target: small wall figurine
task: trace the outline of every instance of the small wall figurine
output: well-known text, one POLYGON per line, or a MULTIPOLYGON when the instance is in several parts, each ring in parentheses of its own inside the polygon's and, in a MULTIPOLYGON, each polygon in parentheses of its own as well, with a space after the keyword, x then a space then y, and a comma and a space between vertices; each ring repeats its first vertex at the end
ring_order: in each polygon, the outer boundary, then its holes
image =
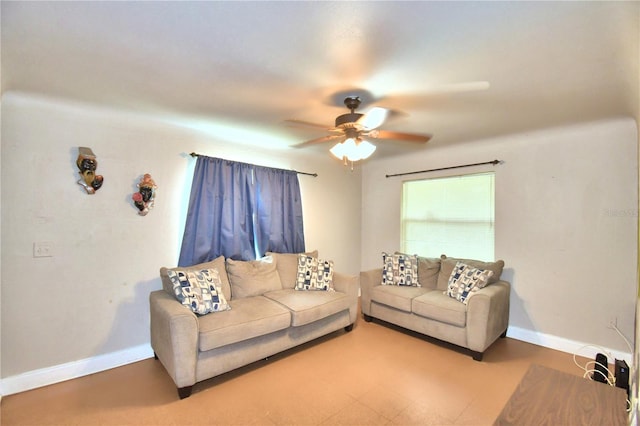
POLYGON ((145 216, 153 208, 156 190, 157 187, 150 174, 145 174, 137 185, 140 190, 132 195, 133 204, 138 208, 138 215, 145 216))
POLYGON ((79 174, 81 175, 81 179, 77 183, 84 187, 88 194, 94 194, 99 189, 100 189, 103 183, 103 176, 94 174, 97 168, 97 162, 96 157, 90 148, 86 147, 79 147, 79 153, 76 164, 79 169, 79 174))

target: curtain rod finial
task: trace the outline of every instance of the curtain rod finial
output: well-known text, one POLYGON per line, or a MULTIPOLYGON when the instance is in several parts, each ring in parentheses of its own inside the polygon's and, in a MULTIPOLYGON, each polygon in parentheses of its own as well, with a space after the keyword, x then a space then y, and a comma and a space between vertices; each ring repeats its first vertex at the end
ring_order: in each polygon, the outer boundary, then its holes
POLYGON ((196 157, 198 157, 198 154, 194 152, 191 152, 189 155, 195 158, 196 157))

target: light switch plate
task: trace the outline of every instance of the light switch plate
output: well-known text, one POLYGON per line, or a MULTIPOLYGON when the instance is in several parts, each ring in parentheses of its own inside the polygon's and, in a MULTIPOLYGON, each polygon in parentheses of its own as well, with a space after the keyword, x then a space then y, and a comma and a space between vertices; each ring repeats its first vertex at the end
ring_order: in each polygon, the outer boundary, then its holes
POLYGON ((53 257, 53 243, 49 241, 41 241, 33 243, 33 258, 42 257, 53 257))

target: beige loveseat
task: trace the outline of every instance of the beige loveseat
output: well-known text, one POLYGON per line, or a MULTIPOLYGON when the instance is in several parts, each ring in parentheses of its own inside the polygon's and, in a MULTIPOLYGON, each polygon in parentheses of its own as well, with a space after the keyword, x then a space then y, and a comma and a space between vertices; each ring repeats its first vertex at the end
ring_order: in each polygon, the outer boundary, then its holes
POLYGON ((260 262, 237 262, 220 257, 210 262, 186 268, 160 268, 163 289, 150 293, 150 319, 151 347, 177 386, 180 398, 189 397, 194 384, 254 362, 343 328, 350 332, 357 317, 358 277, 333 272, 333 291, 313 291, 295 290, 298 268, 297 254, 271 254, 266 270, 260 262), (169 273, 178 269, 205 270, 217 269, 220 277, 221 289, 231 309, 199 315, 177 300, 169 273))
POLYGON ((374 318, 468 349, 475 360, 481 361, 485 350, 499 337, 505 337, 509 318, 510 284, 499 279, 504 266, 504 261, 489 263, 466 259, 454 259, 443 256, 439 259, 418 258, 418 281, 421 286, 397 285, 382 285, 383 268, 361 272, 360 277, 362 311, 365 320, 369 322, 374 318), (490 270, 494 273, 484 288, 476 289, 470 293, 466 304, 446 294, 452 272, 459 261, 480 269, 490 270))

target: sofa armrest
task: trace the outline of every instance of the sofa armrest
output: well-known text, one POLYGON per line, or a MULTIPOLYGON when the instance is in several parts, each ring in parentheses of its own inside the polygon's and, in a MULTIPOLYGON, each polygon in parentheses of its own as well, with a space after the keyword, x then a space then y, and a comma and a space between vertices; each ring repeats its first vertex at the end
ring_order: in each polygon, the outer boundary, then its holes
POLYGON ((376 286, 380 285, 382 281, 382 268, 379 268, 367 271, 360 272, 361 301, 362 312, 367 315, 371 315, 371 295, 372 289, 376 286))
POLYGON ((349 275, 337 272, 334 271, 333 278, 333 286, 335 290, 346 294, 352 301, 350 304, 350 322, 351 324, 355 323, 357 316, 357 303, 360 286, 359 281, 359 276, 355 275, 349 275))
POLYGON ((196 383, 196 366, 198 346, 198 323, 196 315, 190 310, 178 302, 173 296, 169 295, 163 290, 159 290, 150 293, 149 299, 150 307, 150 317, 151 345, 155 353, 179 388, 190 386, 196 383))
POLYGON ((505 281, 498 281, 479 290, 469 298, 467 310, 467 343, 470 350, 482 352, 501 335, 507 330, 509 318, 510 294, 510 284, 505 281))

